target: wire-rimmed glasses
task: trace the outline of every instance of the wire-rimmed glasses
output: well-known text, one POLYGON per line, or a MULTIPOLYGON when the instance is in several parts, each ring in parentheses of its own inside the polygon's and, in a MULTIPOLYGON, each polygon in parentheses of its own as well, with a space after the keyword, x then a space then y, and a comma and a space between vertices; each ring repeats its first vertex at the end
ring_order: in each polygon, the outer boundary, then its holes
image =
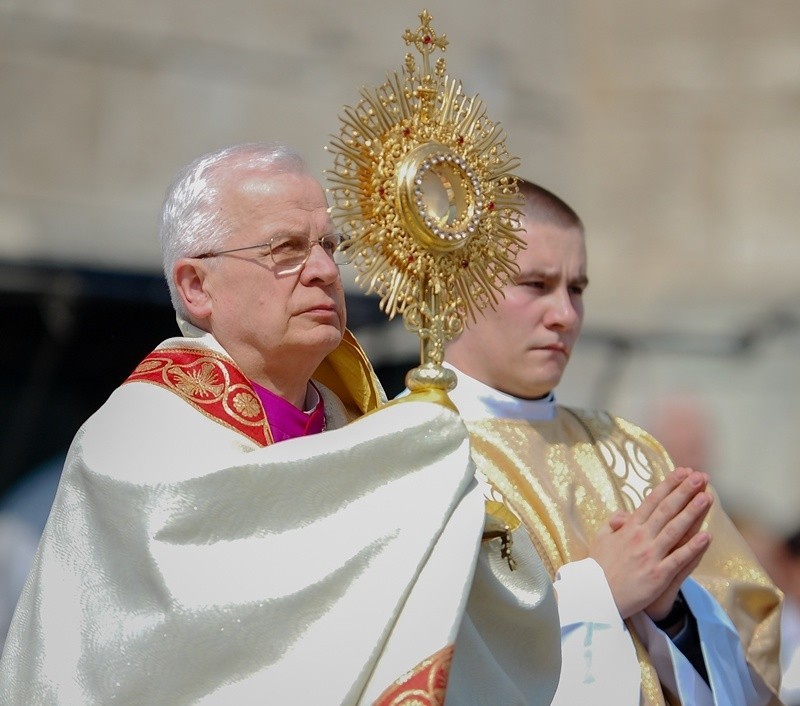
POLYGON ((260 249, 266 251, 264 255, 268 254, 275 266, 284 270, 289 269, 300 269, 308 260, 313 246, 318 243, 325 253, 337 264, 342 264, 343 260, 339 247, 342 240, 341 234, 334 232, 325 235, 318 239, 314 240, 304 235, 276 235, 266 243, 212 252, 203 253, 194 257, 198 259, 205 259, 238 252, 260 249))

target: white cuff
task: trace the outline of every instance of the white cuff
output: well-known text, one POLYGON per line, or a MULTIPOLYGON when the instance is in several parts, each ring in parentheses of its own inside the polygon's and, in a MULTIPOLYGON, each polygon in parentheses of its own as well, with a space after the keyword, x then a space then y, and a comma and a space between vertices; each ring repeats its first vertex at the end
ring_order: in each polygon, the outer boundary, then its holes
POLYGON ((558 572, 554 585, 558 598, 562 645, 562 668, 558 688, 552 703, 559 706, 573 706, 577 704, 638 704, 640 699, 641 672, 632 639, 619 613, 602 569, 593 559, 586 559, 564 565, 558 572))
POLYGON ((626 628, 620 615, 604 573, 599 564, 591 558, 581 560, 568 563, 562 566, 558 572, 554 583, 559 601, 559 613, 562 629, 581 623, 603 624, 625 632, 626 628))

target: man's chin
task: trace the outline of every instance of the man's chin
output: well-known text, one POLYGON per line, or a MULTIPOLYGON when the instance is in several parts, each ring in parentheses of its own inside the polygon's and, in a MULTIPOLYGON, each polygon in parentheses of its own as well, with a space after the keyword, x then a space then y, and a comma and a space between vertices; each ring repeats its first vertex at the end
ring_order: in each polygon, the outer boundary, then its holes
POLYGON ((343 335, 343 329, 333 325, 320 325, 314 329, 310 344, 313 345, 318 345, 321 350, 324 349, 326 355, 336 349, 342 341, 343 335))
POLYGON ((520 381, 519 387, 522 394, 515 395, 524 399, 539 399, 545 397, 556 388, 560 381, 563 374, 563 368, 547 366, 545 369, 540 368, 535 371, 531 371, 529 375, 524 379, 520 381))

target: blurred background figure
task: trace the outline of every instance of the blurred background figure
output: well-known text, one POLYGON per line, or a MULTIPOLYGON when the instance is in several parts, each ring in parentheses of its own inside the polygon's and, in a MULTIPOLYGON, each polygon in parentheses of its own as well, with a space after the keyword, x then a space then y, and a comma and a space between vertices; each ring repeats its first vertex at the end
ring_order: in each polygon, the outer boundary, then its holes
POLYGON ((783 534, 777 529, 770 528, 767 523, 759 518, 742 514, 733 517, 740 531, 753 549, 759 561, 785 595, 781 623, 781 665, 783 673, 781 696, 786 706, 800 706, 800 526, 790 535, 783 534))
POLYGON ((655 401, 647 415, 646 428, 665 448, 676 466, 690 467, 695 470, 713 474, 715 465, 714 453, 717 431, 712 408, 700 395, 688 391, 669 394, 655 401))
POLYGON ((782 626, 784 633, 783 643, 786 647, 782 654, 782 666, 784 673, 784 681, 782 693, 787 706, 800 706, 800 527, 796 532, 779 544, 778 549, 786 574, 778 583, 784 589, 786 596, 782 626))

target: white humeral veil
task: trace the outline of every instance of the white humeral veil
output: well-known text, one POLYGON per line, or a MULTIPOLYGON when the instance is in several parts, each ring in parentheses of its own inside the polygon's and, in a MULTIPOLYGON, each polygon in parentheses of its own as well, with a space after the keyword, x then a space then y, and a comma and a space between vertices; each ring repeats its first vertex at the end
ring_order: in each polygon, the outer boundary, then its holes
MULTIPOLYGON (((483 496, 474 482, 467 432, 459 416, 445 405, 411 399, 388 405, 337 430, 263 447, 192 408, 176 394, 155 385, 137 383, 122 385, 78 433, 69 452, 61 484, 30 575, 17 608, 0 667, 0 704, 371 704, 407 672, 454 643, 472 579, 484 521, 483 496)), ((327 405, 336 403, 329 391, 323 390, 327 405)))

